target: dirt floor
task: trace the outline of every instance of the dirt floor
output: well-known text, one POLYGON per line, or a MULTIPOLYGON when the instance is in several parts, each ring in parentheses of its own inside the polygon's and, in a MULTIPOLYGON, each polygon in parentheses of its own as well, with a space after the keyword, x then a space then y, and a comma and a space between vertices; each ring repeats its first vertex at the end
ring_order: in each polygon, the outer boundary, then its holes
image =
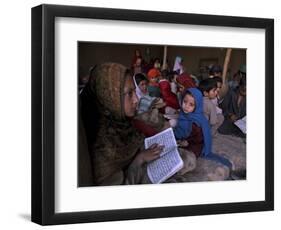
POLYGON ((189 172, 182 176, 182 181, 185 182, 208 181, 229 180, 241 180, 246 179, 246 139, 229 135, 225 135, 217 134, 213 139, 213 152, 225 157, 230 160, 233 165, 233 168, 231 172, 227 167, 219 163, 202 158, 198 158, 196 167, 193 171, 189 172))

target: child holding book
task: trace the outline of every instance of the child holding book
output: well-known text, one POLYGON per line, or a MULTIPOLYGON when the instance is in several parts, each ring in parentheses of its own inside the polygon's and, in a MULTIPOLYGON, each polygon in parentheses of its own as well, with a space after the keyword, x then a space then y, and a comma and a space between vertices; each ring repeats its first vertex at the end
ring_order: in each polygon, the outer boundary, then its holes
POLYGON ((138 74, 135 74, 133 78, 135 86, 136 86, 136 94, 138 98, 139 99, 140 99, 145 96, 148 95, 149 95, 148 92, 148 80, 145 76, 145 75, 141 73, 136 73, 138 74))
POLYGON ((233 90, 230 90, 224 99, 221 105, 225 119, 221 126, 220 126, 218 130, 221 134, 228 135, 233 135, 244 138, 247 136, 234 124, 237 120, 241 119, 246 116, 246 78, 247 77, 243 76, 240 81, 239 86, 233 90))
POLYGON ((136 90, 136 94, 138 98, 139 102, 137 108, 137 114, 132 122, 133 122, 134 127, 146 136, 150 136, 154 135, 160 131, 165 127, 165 120, 163 116, 159 111, 159 109, 164 108, 166 104, 165 104, 161 98, 151 97, 148 92, 148 80, 143 73, 138 73, 133 76, 134 83, 136 90))

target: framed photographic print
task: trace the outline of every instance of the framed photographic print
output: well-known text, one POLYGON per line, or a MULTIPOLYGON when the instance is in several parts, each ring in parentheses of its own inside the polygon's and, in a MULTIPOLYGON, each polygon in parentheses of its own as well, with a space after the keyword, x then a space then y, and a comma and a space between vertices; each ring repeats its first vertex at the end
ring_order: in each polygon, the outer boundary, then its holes
POLYGON ((51 5, 40 5, 32 9, 32 221, 44 225, 185 216, 274 210, 274 29, 274 20, 269 19, 117 9, 51 5))

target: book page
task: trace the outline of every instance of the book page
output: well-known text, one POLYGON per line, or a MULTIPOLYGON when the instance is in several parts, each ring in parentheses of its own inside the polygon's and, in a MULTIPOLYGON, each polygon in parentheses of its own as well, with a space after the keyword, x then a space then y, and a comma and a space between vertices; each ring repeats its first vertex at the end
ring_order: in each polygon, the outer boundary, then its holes
POLYGON ((245 134, 246 134, 246 116, 244 117, 243 118, 238 120, 235 122, 233 123, 239 128, 240 128, 241 131, 245 134))
POLYGON ((174 119, 178 119, 179 115, 180 114, 164 114, 164 116, 163 114, 164 118, 169 119, 167 120, 174 119))
POLYGON ((148 176, 152 183, 155 184, 161 183, 167 179, 172 176, 177 172, 183 167, 183 162, 177 149, 177 148, 173 150, 175 151, 171 151, 161 157, 160 158, 153 161, 148 164, 147 169, 148 176))
POLYGON ((172 128, 169 128, 151 137, 147 138, 145 138, 145 149, 149 148, 152 144, 156 143, 164 146, 164 148, 161 154, 161 156, 174 149, 177 148, 177 145, 172 128))
POLYGON ((148 176, 152 183, 160 183, 164 181, 173 175, 180 170, 183 166, 183 162, 178 151, 176 140, 172 128, 169 128, 151 137, 145 139, 145 147, 146 149, 153 144, 156 143, 164 146, 163 152, 159 155, 161 157, 147 164, 147 169, 148 176))

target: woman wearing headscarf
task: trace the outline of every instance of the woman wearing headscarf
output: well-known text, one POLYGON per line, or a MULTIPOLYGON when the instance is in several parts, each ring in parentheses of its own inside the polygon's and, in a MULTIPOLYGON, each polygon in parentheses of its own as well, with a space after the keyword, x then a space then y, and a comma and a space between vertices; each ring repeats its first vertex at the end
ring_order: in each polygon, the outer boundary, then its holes
POLYGON ((143 168, 147 162, 151 161, 157 158, 162 150, 163 146, 153 145, 148 150, 143 150, 144 137, 136 131, 136 130, 131 124, 132 117, 134 117, 138 103, 133 80, 128 71, 124 66, 114 63, 106 63, 97 66, 93 73, 93 77, 90 83, 92 92, 95 93, 96 103, 99 113, 98 130, 95 142, 92 149, 91 156, 93 163, 93 171, 94 181, 96 185, 136 184, 143 183, 150 183, 143 168))

